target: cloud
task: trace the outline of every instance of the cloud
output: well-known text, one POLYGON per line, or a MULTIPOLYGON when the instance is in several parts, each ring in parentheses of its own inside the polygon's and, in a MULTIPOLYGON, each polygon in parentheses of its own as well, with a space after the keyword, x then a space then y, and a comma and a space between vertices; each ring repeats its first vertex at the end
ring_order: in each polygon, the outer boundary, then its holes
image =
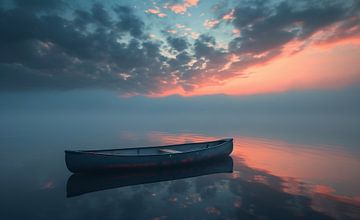
MULTIPOLYGON (((218 19, 206 19, 203 24, 204 27, 208 29, 216 28, 217 27, 223 22, 228 22, 234 19, 234 9, 230 9, 232 10, 225 12, 227 13, 220 13, 220 16, 219 14, 218 19)), ((219 13, 217 12, 221 10, 219 9, 215 9, 216 13, 219 13)))
POLYGON ((212 19, 209 19, 205 20, 205 21, 203 25, 208 29, 214 28, 215 27, 220 24, 220 20, 212 19))
POLYGON ((175 27, 179 30, 177 31, 178 30, 173 30, 174 35, 175 34, 178 34, 178 36, 185 37, 189 37, 195 40, 196 39, 200 36, 200 33, 193 31, 193 29, 185 25, 181 24, 175 24, 175 27))
POLYGON ((177 31, 173 29, 170 29, 165 32, 172 34, 176 34, 177 32, 177 31))
MULTIPOLYGON (((235 28, 241 30, 241 37, 234 38, 229 44, 233 51, 243 53, 247 52, 254 53, 262 53, 274 49, 280 49, 287 43, 293 40, 299 40, 304 41, 309 40, 312 35, 318 31, 326 29, 331 25, 335 25, 339 22, 343 22, 347 23, 356 16, 355 20, 359 21, 359 17, 349 12, 353 11, 348 6, 339 4, 338 2, 324 1, 318 4, 304 2, 302 7, 286 2, 282 2, 275 7, 271 8, 264 1, 260 1, 253 5, 245 5, 235 8, 233 24, 235 28)), ((354 24, 347 27, 350 29, 359 25, 354 24)))
POLYGON ((167 41, 172 47, 173 48, 178 51, 180 52, 186 49, 187 49, 188 45, 188 44, 186 40, 182 38, 177 38, 168 36, 167 41))
POLYGON ((147 13, 157 15, 157 16, 163 18, 161 17, 165 17, 168 16, 164 13, 162 13, 158 7, 154 7, 156 8, 151 8, 144 11, 147 13))
POLYGON ((169 4, 165 6, 167 8, 177 14, 184 14, 187 10, 188 8, 193 7, 198 5, 199 1, 200 0, 185 0, 181 3, 169 4))
POLYGON ((110 26, 111 23, 109 14, 108 14, 106 10, 105 10, 103 5, 99 3, 95 3, 92 8, 91 10, 93 17, 96 21, 101 23, 102 25, 106 26, 110 26))
POLYGON ((234 9, 231 9, 230 11, 222 16, 222 19, 226 20, 230 20, 234 19, 234 9))
POLYGON ((132 36, 136 37, 140 37, 142 34, 144 26, 144 22, 134 14, 132 9, 130 7, 124 6, 116 6, 114 10, 117 14, 119 18, 119 20, 116 25, 117 27, 123 31, 129 31, 132 36))
POLYGON ((30 11, 19 8, 0 11, 1 22, 0 31, 5 34, 0 35, 0 48, 1 90, 14 89, 18 90, 37 89, 62 89, 85 88, 98 88, 115 89, 125 94, 136 93, 148 94, 162 91, 163 86, 159 79, 166 80, 168 77, 161 64, 167 59, 159 53, 159 44, 142 39, 144 28, 144 23, 132 13, 131 9, 123 6, 119 6, 113 9, 116 16, 113 20, 109 19, 102 6, 95 4, 90 12, 76 11, 74 20, 69 20, 55 15, 44 15, 38 16, 30 11), (128 35, 133 37, 127 44, 117 42, 128 35), (129 77, 123 77, 125 73, 129 77))
POLYGON ((31 10, 51 10, 56 9, 60 7, 62 7, 66 5, 64 1, 62 0, 13 0, 13 1, 17 7, 26 9, 31 10))
MULTIPOLYGON (((298 52, 310 45, 317 44, 324 45, 346 39, 360 38, 360 4, 356 1, 335 2, 331 1, 310 2, 306 1, 297 2, 279 1, 246 1, 231 9, 222 9, 216 12, 215 18, 204 23, 211 29, 220 23, 230 26, 229 38, 219 40, 204 31, 198 30, 191 24, 174 22, 154 29, 153 24, 143 19, 134 8, 121 5, 109 5, 94 3, 86 9, 78 7, 69 7, 61 1, 38 1, 32 0, 33 4, 29 4, 25 1, 17 0, 13 7, 0 7, 0 90, 71 89, 91 88, 115 90, 124 95, 132 95, 136 94, 153 95, 163 94, 173 90, 180 91, 189 91, 209 85, 219 85, 236 76, 242 76, 247 68, 268 62, 291 49, 289 54, 298 52), (223 46, 223 40, 228 41, 228 46, 223 46), (150 37, 156 34, 156 39, 150 37)), ((186 5, 186 9, 198 5, 200 1, 183 1, 181 5, 186 5)), ((160 8, 153 6, 146 12, 160 16, 160 8)), ((180 3, 172 1, 172 5, 180 3)))

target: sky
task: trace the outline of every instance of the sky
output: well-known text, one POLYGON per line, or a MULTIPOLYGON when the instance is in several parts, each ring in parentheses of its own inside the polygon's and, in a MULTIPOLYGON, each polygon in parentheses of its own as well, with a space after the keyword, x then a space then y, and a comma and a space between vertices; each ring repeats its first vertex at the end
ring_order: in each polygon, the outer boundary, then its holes
POLYGON ((172 95, 190 96, 223 94, 228 95, 247 95, 292 92, 290 91, 334 90, 359 86, 360 79, 360 2, 356 0, 287 1, 279 0, 231 0, 227 1, 183 0, 139 0, 70 1, 60 0, 0 0, 0 93, 16 92, 86 90, 106 90, 114 92, 121 97, 140 96, 158 97, 172 95))

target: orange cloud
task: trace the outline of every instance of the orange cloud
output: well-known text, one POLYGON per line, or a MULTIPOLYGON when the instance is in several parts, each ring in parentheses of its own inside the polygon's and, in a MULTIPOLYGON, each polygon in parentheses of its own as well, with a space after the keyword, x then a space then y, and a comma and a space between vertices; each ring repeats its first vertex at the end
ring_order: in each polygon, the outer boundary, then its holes
POLYGON ((230 20, 234 19, 234 9, 231 10, 231 11, 223 16, 222 19, 226 20, 230 20))
POLYGON ((156 15, 158 15, 158 17, 164 17, 168 16, 164 13, 160 13, 156 15))
POLYGON ((239 59, 240 57, 235 54, 231 54, 227 57, 228 63, 225 64, 222 69, 218 70, 220 71, 224 71, 229 69, 233 63, 237 62, 241 59, 239 59))
POLYGON ((207 20, 209 19, 205 20, 204 25, 205 27, 209 29, 214 27, 220 23, 220 21, 215 19, 213 19, 207 20))
POLYGON ((232 34, 236 35, 240 35, 241 31, 238 29, 233 29, 232 32, 232 34))
MULTIPOLYGON (((214 19, 207 19, 206 21, 205 19, 204 26, 208 29, 212 28, 218 25, 219 23, 220 25, 221 19, 220 20, 214 19)), ((231 11, 224 15, 223 14, 222 20, 230 20, 234 19, 234 9, 231 10, 231 11)), ((239 29, 235 29, 233 30, 237 30, 239 29)))
MULTIPOLYGON (((360 41, 349 40, 343 41, 330 48, 321 46, 315 44, 308 46, 304 49, 295 53, 296 49, 303 45, 301 42, 291 42, 284 46, 284 50, 283 54, 265 62, 251 65, 246 69, 233 70, 230 66, 222 67, 226 69, 222 73, 226 74, 227 71, 233 71, 235 76, 224 80, 216 85, 208 83, 199 84, 195 91, 178 93, 185 96, 217 94, 238 95, 246 95, 283 92, 293 90, 324 89, 335 89, 347 86, 347 85, 360 83, 360 62, 357 61, 360 56, 360 41)), ((238 56, 236 60, 242 58, 238 56)))
POLYGON ((149 9, 145 11, 145 12, 153 14, 157 14, 160 13, 159 9, 149 9))
POLYGON ((156 7, 155 9, 148 9, 144 11, 147 13, 157 15, 157 16, 163 18, 161 17, 165 17, 167 16, 166 14, 161 12, 159 8, 156 7))
POLYGON ((193 7, 198 5, 199 1, 200 0, 185 0, 183 3, 179 4, 170 5, 166 5, 165 8, 167 8, 177 14, 184 14, 187 10, 188 8, 193 7))
POLYGON ((345 41, 349 39, 356 40, 359 42, 360 38, 360 26, 358 22, 358 18, 357 17, 353 17, 349 19, 344 21, 337 22, 333 24, 328 27, 317 32, 312 36, 313 41, 318 44, 331 44, 345 41))
POLYGON ((195 32, 191 32, 190 35, 191 38, 194 39, 198 39, 200 35, 199 33, 195 32))

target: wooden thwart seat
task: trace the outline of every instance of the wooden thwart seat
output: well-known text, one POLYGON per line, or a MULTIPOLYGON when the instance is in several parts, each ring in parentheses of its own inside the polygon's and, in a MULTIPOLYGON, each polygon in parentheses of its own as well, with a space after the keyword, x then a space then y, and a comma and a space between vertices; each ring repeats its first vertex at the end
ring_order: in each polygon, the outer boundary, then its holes
POLYGON ((169 153, 181 153, 181 151, 170 149, 159 149, 160 152, 169 153))

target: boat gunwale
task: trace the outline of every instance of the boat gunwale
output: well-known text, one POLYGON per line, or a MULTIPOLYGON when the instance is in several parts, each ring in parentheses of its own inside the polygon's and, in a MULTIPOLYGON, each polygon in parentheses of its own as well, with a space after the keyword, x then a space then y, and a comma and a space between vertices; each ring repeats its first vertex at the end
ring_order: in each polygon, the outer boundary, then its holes
POLYGON ((163 156, 185 154, 190 153, 199 152, 219 147, 225 144, 233 141, 233 138, 224 138, 226 139, 221 139, 213 141, 202 142, 188 143, 179 144, 167 145, 158 146, 142 147, 135 147, 116 149, 93 150, 80 150, 76 151, 70 150, 65 150, 65 153, 77 154, 94 155, 108 156, 115 157, 142 157, 159 156, 163 156), (222 141, 224 142, 213 146, 209 148, 205 148, 201 149, 187 151, 176 153, 153 154, 149 154, 137 155, 133 154, 125 155, 120 155, 105 153, 101 153, 104 151, 128 150, 144 149, 153 148, 158 148, 176 146, 180 146, 194 144, 202 144, 216 142, 220 142, 218 141, 222 141))

